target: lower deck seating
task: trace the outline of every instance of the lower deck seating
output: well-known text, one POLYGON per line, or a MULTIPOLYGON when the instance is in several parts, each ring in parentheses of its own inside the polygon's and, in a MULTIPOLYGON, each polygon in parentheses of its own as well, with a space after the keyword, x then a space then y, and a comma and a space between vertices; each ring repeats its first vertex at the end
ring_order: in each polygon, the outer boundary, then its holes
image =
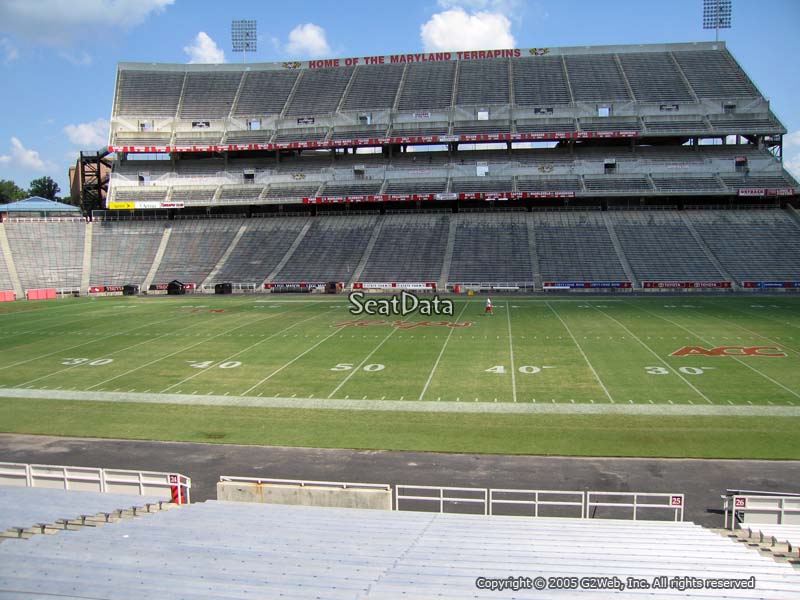
POLYGON ((4 225, 14 261, 23 289, 50 288, 77 290, 81 284, 82 267, 86 224, 83 220, 69 221, 35 222, 31 223, 10 221, 4 225))
POLYGON ((290 258, 274 280, 285 282, 314 282, 337 281, 347 283, 354 273, 362 257, 376 221, 376 217, 333 217, 316 219, 290 258))
POLYGON ((173 221, 169 241, 154 279, 154 283, 167 283, 175 278, 185 283, 202 283, 229 247, 238 229, 242 224, 241 220, 223 221, 173 221))
POLYGON ((531 283, 533 279, 526 216, 525 214, 464 214, 458 216, 458 221, 452 258, 448 279, 454 283, 531 283))
POLYGON ((635 275, 639 280, 672 281, 718 281, 726 279, 715 267, 691 233, 677 212, 672 211, 626 212, 610 213, 611 218, 625 254, 635 275))
POLYGON ((395 215, 383 217, 381 231, 360 279, 369 282, 436 282, 440 276, 447 240, 449 219, 445 216, 414 215, 404 216, 395 215))
POLYGON ((614 247, 611 237, 600 212, 596 211, 575 212, 537 213, 533 215, 535 225, 536 243, 541 274, 544 281, 624 281, 628 280, 614 247))
POLYGON ((11 291, 14 287, 6 262, 4 255, 0 252, 0 291, 11 291))
POLYGON ((153 263, 166 226, 170 222, 165 221, 140 221, 108 222, 100 221, 93 223, 93 245, 90 284, 99 286, 136 284, 142 285, 153 263))
POLYGON ((764 281, 800 281, 800 226, 787 213, 777 210, 747 211, 698 211, 688 213, 695 228, 722 265, 739 282, 747 280, 764 281))
POLYGON ((272 218, 268 219, 251 219, 246 225, 246 230, 237 244, 234 251, 216 275, 212 283, 238 283, 261 284, 274 269, 285 255, 307 221, 307 218, 295 218, 287 219, 272 218))
MULTIPOLYGON (((615 577, 624 582, 632 575, 650 582, 660 575, 711 578, 756 579, 757 589, 744 589, 724 595, 742 600, 796 598, 800 593, 800 575, 788 563, 782 563, 693 523, 467 515, 209 501, 106 526, 0 543, 0 589, 16 591, 15 597, 128 598, 274 598, 348 600, 394 600, 401 597, 452 600, 471 597, 548 598, 555 596, 527 589, 493 593, 476 589, 476 578, 507 579, 510 573, 531 577, 615 577)), ((588 597, 627 600, 660 594, 630 588, 586 593, 588 597)), ((661 590, 676 598, 718 598, 722 594, 705 590, 661 590)), ((573 598, 578 594, 569 592, 555 597, 573 598)))

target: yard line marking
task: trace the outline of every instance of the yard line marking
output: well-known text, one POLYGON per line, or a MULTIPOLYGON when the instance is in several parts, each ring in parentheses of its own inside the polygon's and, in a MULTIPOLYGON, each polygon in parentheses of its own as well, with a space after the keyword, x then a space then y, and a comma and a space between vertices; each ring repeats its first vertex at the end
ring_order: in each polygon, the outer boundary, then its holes
POLYGON ((614 400, 610 393, 602 381, 597 372, 591 363, 570 329, 566 323, 552 306, 548 300, 545 304, 559 320, 570 336, 599 384, 612 404, 614 400))
POLYGON ((626 331, 667 368, 676 375, 688 386, 707 402, 713 404, 711 400, 689 381, 684 377, 675 369, 665 361, 651 348, 639 338, 627 327, 619 321, 599 309, 595 307, 595 310, 599 312, 609 319, 615 322, 626 331))
MULTIPOLYGON (((246 347, 223 359, 216 361, 212 365, 201 369, 184 379, 163 389, 161 392, 164 393, 172 388, 191 380, 203 374, 213 368, 219 363, 223 363, 229 361, 245 352, 294 327, 314 318, 326 315, 330 313, 332 309, 323 313, 311 316, 296 322, 281 330, 261 339, 258 341, 246 347)), ((280 313, 273 313, 269 318, 286 314, 291 312, 297 308, 280 313)))
POLYGON ((122 332, 111 334, 73 346, 61 349, 45 354, 39 356, 0 367, 0 370, 11 368, 20 365, 39 360, 59 353, 66 352, 70 350, 88 345, 95 344, 102 340, 118 336, 128 335, 132 332, 146 327, 150 327, 157 324, 180 319, 182 316, 178 316, 154 322, 150 322, 135 328, 122 332))
POLYGON ((267 376, 240 394, 240 396, 244 396, 273 377, 274 376, 319 346, 332 337, 342 332, 346 328, 338 328, 334 331, 296 357, 277 369, 267 376))
MULTIPOLYGON (((789 388, 736 356, 729 356, 737 362, 745 366, 763 377, 779 387, 790 393, 796 397, 800 398, 800 394, 789 388)), ((692 331, 682 325, 667 318, 651 312, 643 308, 639 308, 639 309, 665 321, 690 333, 700 340, 709 345, 710 343, 707 339, 692 331)))
MULTIPOLYGON (((144 340, 132 345, 110 352, 102 354, 102 356, 109 356, 117 354, 117 353, 127 351, 138 346, 154 341, 169 335, 174 335, 174 332, 167 332, 144 340)), ((72 370, 85 365, 82 363, 76 365, 72 365, 65 368, 56 370, 23 383, 19 384, 20 386, 29 384, 59 374, 72 370)), ((194 323, 177 331, 182 331, 200 324, 198 323, 194 323)), ((156 322, 159 323, 170 320, 172 319, 165 319, 167 320, 156 322)), ((87 390, 92 389, 89 386, 87 390)))
MULTIPOLYGON (((421 392, 418 400, 422 400, 430 384, 443 355, 452 334, 455 329, 451 328, 448 335, 445 339, 444 343, 421 392)), ((456 318, 456 323, 459 322, 467 306, 470 302, 466 301, 459 314, 456 318)))
POLYGON ((384 337, 384 338, 361 362, 358 366, 354 367, 345 378, 327 397, 331 398, 352 378, 381 347, 387 341, 400 329, 392 326, 390 333, 384 337))
POLYGON ((98 383, 85 389, 90 390, 95 387, 102 385, 156 363, 186 351, 209 341, 246 326, 251 326, 257 323, 285 314, 292 311, 287 311, 283 313, 274 313, 256 320, 246 322, 229 330, 221 332, 195 343, 177 350, 171 353, 153 360, 117 375, 109 379, 98 383))
POLYGON ((775 341, 782 338, 771 338, 742 326, 730 320, 713 315, 708 315, 714 318, 720 320, 757 337, 772 342, 800 355, 800 350, 795 349, 788 346, 784 343, 775 341))
POLYGON ((510 316, 511 310, 506 311, 508 325, 510 358, 512 380, 513 402, 517 402, 517 392, 515 376, 515 369, 512 337, 510 316))

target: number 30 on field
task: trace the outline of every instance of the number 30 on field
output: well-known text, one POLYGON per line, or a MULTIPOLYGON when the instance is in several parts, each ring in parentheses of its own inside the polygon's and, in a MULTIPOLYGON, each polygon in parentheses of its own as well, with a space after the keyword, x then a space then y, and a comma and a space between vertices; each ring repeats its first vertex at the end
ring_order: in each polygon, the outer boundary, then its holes
MULTIPOLYGON (((688 375, 702 375, 707 370, 714 367, 692 367, 684 366, 677 369, 678 372, 688 375)), ((667 375, 671 371, 664 367, 656 366, 649 366, 644 368, 648 374, 655 375, 667 375)))

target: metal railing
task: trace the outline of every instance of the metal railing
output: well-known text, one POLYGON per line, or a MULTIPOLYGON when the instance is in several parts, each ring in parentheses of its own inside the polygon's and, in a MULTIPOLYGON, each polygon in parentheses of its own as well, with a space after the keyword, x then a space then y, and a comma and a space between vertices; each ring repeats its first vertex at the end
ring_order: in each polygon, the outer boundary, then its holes
POLYGON ((637 520, 638 512, 642 509, 651 509, 673 511, 674 521, 684 521, 684 494, 627 492, 605 492, 587 491, 586 495, 585 518, 599 518, 591 510, 601 507, 631 509, 632 520, 637 520), (667 502, 653 502, 652 499, 663 499, 667 502), (593 498, 601 498, 605 500, 597 500, 593 498))
POLYGON ((731 494, 723 496, 724 528, 734 530, 737 524, 747 523, 748 515, 766 517, 771 520, 749 521, 776 524, 786 524, 788 516, 791 523, 800 523, 800 495, 793 494, 779 495, 757 493, 759 494, 731 494))
POLYGON ((439 507, 438 513, 445 513, 445 507, 458 503, 479 504, 483 506, 483 515, 489 515, 488 490, 480 488, 450 487, 407 485, 396 485, 395 490, 395 511, 401 510, 399 502, 408 500, 437 503, 439 507), (451 492, 459 493, 464 492, 473 494, 473 496, 461 495, 451 495, 451 492), (410 495, 402 492, 407 490, 412 491, 410 495), (422 491, 422 495, 418 495, 413 491, 422 491), (437 492, 426 496, 425 492, 437 492))
POLYGON ((46 465, 0 462, 0 485, 8 485, 106 493, 133 494, 148 496, 164 497, 178 504, 190 503, 191 479, 182 474, 147 471, 139 471, 56 465, 46 465))
POLYGON ((531 516, 538 517, 540 512, 540 507, 546 506, 579 508, 578 518, 583 518, 585 514, 585 493, 581 491, 535 490, 501 489, 489 489, 488 514, 492 515, 496 514, 495 505, 530 506, 534 509, 531 516), (547 499, 547 498, 570 497, 577 499, 571 500, 547 499))
POLYGON ((532 508, 532 516, 536 517, 540 516, 540 507, 558 507, 578 512, 575 518, 598 518, 596 508, 626 509, 633 520, 638 520, 642 509, 671 513, 673 521, 684 521, 685 498, 683 494, 631 492, 614 492, 504 489, 404 485, 396 485, 395 490, 394 510, 409 510, 401 507, 402 501, 411 501, 438 505, 438 512, 443 513, 447 507, 462 503, 472 505, 482 505, 482 515, 497 515, 499 506, 528 506, 532 508))

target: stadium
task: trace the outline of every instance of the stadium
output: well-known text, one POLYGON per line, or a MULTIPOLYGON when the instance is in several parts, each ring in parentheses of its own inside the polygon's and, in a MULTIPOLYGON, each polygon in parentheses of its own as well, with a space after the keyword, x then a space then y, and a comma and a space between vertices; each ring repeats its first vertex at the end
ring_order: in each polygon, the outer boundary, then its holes
POLYGON ((83 152, 74 174, 81 187, 81 212, 36 200, 3 205, 0 222, 0 423, 0 580, 1 597, 371 598, 727 597, 788 599, 800 595, 800 502, 797 430, 800 419, 800 189, 783 164, 784 128, 761 91, 722 41, 397 54, 270 63, 178 64, 120 62, 117 68, 107 149, 83 152), (363 310, 407 295, 427 311, 363 310), (737 477, 740 461, 757 461, 760 476, 737 477), (616 462, 589 469, 598 456, 616 462))

